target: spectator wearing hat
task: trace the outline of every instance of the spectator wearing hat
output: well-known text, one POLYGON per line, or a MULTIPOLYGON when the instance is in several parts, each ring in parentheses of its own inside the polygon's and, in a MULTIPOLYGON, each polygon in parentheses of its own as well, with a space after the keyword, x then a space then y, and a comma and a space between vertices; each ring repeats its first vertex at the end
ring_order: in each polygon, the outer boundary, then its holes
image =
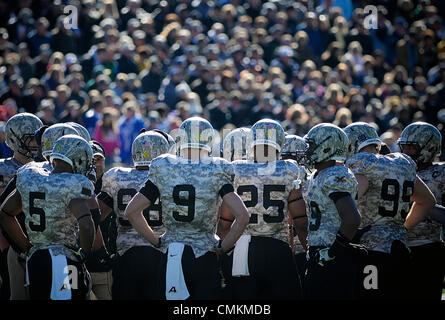
POLYGON ((78 53, 77 42, 79 37, 70 29, 66 29, 64 21, 66 17, 62 14, 57 20, 56 27, 51 32, 51 47, 54 51, 58 51, 64 54, 73 53, 78 53))
POLYGON ((42 99, 46 98, 46 90, 44 85, 36 78, 31 78, 28 82, 25 89, 23 98, 24 110, 27 112, 35 114, 40 103, 42 99))
POLYGON ((24 81, 24 83, 27 83, 29 79, 33 77, 34 71, 34 65, 33 61, 30 57, 29 54, 29 50, 27 45, 24 41, 18 45, 19 55, 20 59, 18 65, 17 65, 20 71, 20 75, 21 75, 24 81))
POLYGON ((55 107, 53 101, 50 99, 43 99, 41 102, 36 115, 40 118, 44 125, 50 126, 54 124, 59 123, 58 122, 55 116, 55 111, 54 113, 55 107))
POLYGON ((36 21, 35 25, 35 29, 29 32, 27 36, 27 41, 29 45, 31 58, 38 55, 40 46, 43 44, 51 44, 51 40, 52 38, 50 32, 48 31, 49 25, 49 21, 45 17, 41 17, 36 21))
POLYGON ((24 108, 23 101, 24 98, 23 87, 24 86, 22 77, 18 75, 12 75, 9 79, 8 83, 8 87, 3 90, 3 92, 0 92, 0 104, 4 104, 6 100, 10 99, 14 100, 18 108, 24 108))
POLYGON ((135 47, 133 43, 129 40, 122 43, 121 47, 120 56, 117 60, 117 67, 119 72, 127 74, 132 73, 139 73, 139 70, 135 62, 134 57, 134 53, 135 47))
POLYGON ((293 72, 299 72, 299 67, 298 63, 293 60, 294 54, 293 49, 289 46, 281 46, 277 48, 277 58, 273 59, 270 64, 271 67, 279 67, 283 71, 286 76, 286 82, 290 82, 291 77, 293 72))
POLYGON ((190 87, 182 79, 183 73, 181 69, 177 67, 172 67, 169 72, 169 76, 163 79, 159 92, 159 101, 167 104, 171 108, 169 109, 174 109, 177 102, 181 101, 180 100, 176 92, 177 85, 182 84, 187 87, 190 87))
POLYGON ((145 70, 140 73, 141 85, 141 89, 142 93, 153 93, 157 94, 159 91, 163 77, 162 70, 162 64, 161 60, 157 57, 153 55, 149 59, 151 65, 149 70, 145 70))

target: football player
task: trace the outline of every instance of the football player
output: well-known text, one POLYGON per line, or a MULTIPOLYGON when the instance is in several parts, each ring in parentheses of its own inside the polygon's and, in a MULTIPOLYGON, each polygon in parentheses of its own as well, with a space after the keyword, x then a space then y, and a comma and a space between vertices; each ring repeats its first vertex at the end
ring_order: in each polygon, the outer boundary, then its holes
POLYGON ((238 128, 233 130, 224 137, 223 144, 223 148, 222 155, 223 153, 223 158, 230 162, 238 160, 247 160, 249 155, 247 153, 250 148, 252 141, 252 137, 250 128, 238 128))
MULTIPOLYGON (((12 158, 0 159, 0 193, 4 190, 8 183, 15 175, 17 170, 23 165, 32 161, 37 155, 39 150, 35 139, 34 134, 43 124, 41 120, 33 114, 27 113, 20 113, 10 118, 7 122, 5 129, 6 143, 14 152, 12 158)), ((11 251, 8 240, 4 237, 0 229, 0 288, 0 299, 10 299, 11 294, 15 297, 25 298, 25 294, 24 289, 19 292, 11 292, 10 283, 10 278, 8 274, 8 267, 7 258, 11 251)), ((15 279, 11 279, 13 283, 15 279)))
POLYGON ((306 297, 310 299, 352 299, 354 295, 354 287, 357 269, 354 257, 361 254, 361 248, 356 248, 350 243, 360 223, 361 218, 354 199, 357 192, 357 182, 352 172, 342 164, 346 159, 349 142, 345 133, 337 126, 326 123, 315 125, 304 138, 307 144, 305 155, 307 167, 316 169, 308 178, 308 197, 310 213, 307 242, 308 246, 306 278, 305 285, 306 297))
MULTIPOLYGON (((305 167, 303 166, 304 162, 304 153, 306 149, 306 143, 303 138, 296 135, 292 135, 286 134, 285 139, 285 143, 281 155, 281 160, 293 160, 301 165, 301 173, 300 177, 301 185, 301 192, 306 204, 306 211, 309 211, 307 199, 307 172, 305 167)), ((304 275, 306 268, 306 261, 307 239, 302 230, 296 230, 297 226, 306 227, 307 230, 307 220, 305 224, 294 224, 290 215, 289 217, 289 242, 293 250, 301 281, 303 286, 304 275)), ((297 218, 302 220, 303 218, 297 218)))
POLYGON ((82 138, 76 135, 66 135, 57 140, 50 158, 53 168, 52 172, 37 166, 29 166, 18 171, 17 177, 16 190, 5 202, 1 207, 0 222, 13 241, 17 244, 26 258, 27 281, 31 299, 58 300, 85 299, 89 289, 89 276, 84 265, 83 261, 90 253, 94 239, 94 225, 88 205, 87 200, 93 196, 94 188, 90 180, 85 177, 92 168, 92 150, 88 143, 82 138), (27 239, 15 217, 22 209, 26 216, 27 239), (80 247, 76 246, 78 233, 80 237, 80 247))
MULTIPOLYGON (((147 178, 151 160, 169 151, 168 141, 159 133, 152 131, 145 131, 137 136, 132 145, 132 156, 134 164, 134 168, 117 167, 110 169, 104 174, 101 193, 97 196, 103 220, 114 210, 117 214, 118 235, 116 240, 117 250, 120 257, 113 271, 113 299, 147 299, 151 298, 153 282, 157 279, 152 277, 156 273, 157 263, 160 257, 160 251, 156 249, 142 237, 138 233, 131 225, 124 213, 127 205, 130 200, 144 185, 147 178)), ((143 213, 148 223, 159 237, 165 231, 163 226, 161 205, 157 202, 145 209, 143 213)))
MULTIPOLYGON (((411 250, 412 264, 411 280, 410 285, 413 290, 413 297, 420 299, 441 299, 442 295, 442 283, 444 278, 445 266, 445 254, 444 243, 440 240, 441 225, 427 218, 408 232, 408 244, 411 250)), ((430 189, 436 198, 438 204, 445 205, 445 164, 441 163, 434 163, 435 157, 440 155, 441 149, 442 136, 439 130, 432 125, 424 122, 416 122, 409 125, 404 129, 398 142, 401 151, 411 157, 417 163, 417 174, 425 183, 430 189)))
MULTIPOLYGON (((381 142, 375 129, 367 123, 357 122, 347 126, 344 130, 350 141, 350 156, 346 163, 355 175, 358 182, 358 206, 362 216, 362 222, 359 243, 366 246, 369 250, 369 254, 363 265, 374 265, 378 270, 376 288, 368 286, 359 278, 357 292, 359 298, 396 299, 406 296, 411 283, 407 281, 409 273, 405 272, 409 267, 409 251, 407 247, 406 228, 412 228, 426 217, 435 203, 434 197, 424 183, 416 174, 416 166, 412 159, 402 153, 393 153, 386 155, 379 155, 381 142), (414 201, 410 211, 410 200, 414 201)), ((363 269, 359 271, 364 275, 365 271, 363 269)))
POLYGON ((177 144, 180 156, 166 154, 157 158, 151 163, 148 179, 145 185, 134 197, 127 206, 125 213, 132 225, 144 238, 162 250, 160 282, 159 298, 172 299, 189 299, 215 300, 221 298, 221 282, 217 257, 232 249, 248 222, 247 210, 239 196, 234 193, 233 184, 233 167, 224 159, 210 156, 213 137, 213 128, 207 120, 199 117, 193 117, 185 120, 178 129, 177 144), (225 201, 236 219, 224 240, 218 241, 215 232, 219 196, 225 201), (160 237, 154 233, 141 212, 159 199, 161 200, 165 233, 160 237))
MULTIPOLYGON (((278 122, 268 119, 263 119, 254 124, 251 129, 254 142, 248 147, 253 149, 254 162, 240 160, 232 162, 235 172, 234 188, 244 201, 250 216, 249 223, 244 233, 242 242, 247 241, 249 247, 242 252, 241 247, 246 245, 241 242, 237 243, 234 252, 225 264, 225 275, 229 282, 233 299, 296 299, 302 297, 300 281, 291 248, 288 241, 288 216, 291 216, 304 243, 307 235, 307 221, 306 210, 299 186, 302 169, 292 160, 279 160, 285 140, 284 130, 278 122), (247 262, 248 270, 238 272, 236 265, 247 262), (280 263, 270 263, 273 261, 280 261, 280 263)), ((221 212, 220 229, 230 229, 233 218, 227 206, 223 203, 221 212)))

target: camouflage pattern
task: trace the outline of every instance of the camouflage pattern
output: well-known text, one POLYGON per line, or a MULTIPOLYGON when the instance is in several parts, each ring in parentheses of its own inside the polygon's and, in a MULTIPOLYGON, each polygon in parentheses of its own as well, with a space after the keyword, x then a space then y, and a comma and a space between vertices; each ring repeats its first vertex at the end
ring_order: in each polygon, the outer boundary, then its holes
MULTIPOLYGON (((408 245, 412 246, 425 244, 440 241, 441 224, 438 223, 429 219, 426 219, 418 224, 412 229, 408 231, 408 245)), ((430 189, 436 198, 437 204, 443 204, 444 200, 442 196, 445 191, 445 163, 438 164, 436 163, 424 170, 416 172, 418 175, 430 189)))
POLYGON ((295 161, 289 160, 279 160, 273 163, 273 170, 267 170, 267 166, 272 164, 272 163, 255 163, 242 160, 232 162, 235 172, 235 179, 234 186, 236 191, 244 202, 248 210, 250 218, 249 223, 244 232, 246 234, 257 236, 271 237, 288 243, 288 199, 291 191, 295 188, 299 188, 303 169, 295 161))
POLYGON ((308 146, 305 156, 307 162, 307 166, 311 167, 315 164, 330 160, 334 160, 342 162, 346 160, 347 153, 349 146, 349 140, 345 132, 337 126, 327 123, 321 123, 311 128, 304 138, 308 146))
POLYGON ((322 170, 315 176, 316 172, 312 173, 308 180, 308 202, 310 209, 308 235, 307 241, 309 246, 321 246, 330 247, 335 240, 341 224, 341 219, 334 202, 328 195, 338 192, 347 192, 355 199, 357 192, 357 181, 353 173, 349 169, 342 165, 336 165, 322 170))
POLYGON ((401 150, 403 150, 403 144, 414 144, 419 145, 420 149, 419 153, 412 158, 417 162, 421 162, 426 163, 434 161, 435 156, 440 155, 441 151, 441 147, 442 137, 440 132, 437 128, 430 124, 423 122, 416 122, 407 126, 402 132, 401 136, 397 141, 399 145, 401 150))
MULTIPOLYGON (((116 167, 107 171, 103 176, 103 184, 101 192, 106 194, 113 199, 113 209, 116 214, 116 222, 118 234, 116 242, 118 252, 122 255, 125 251, 134 246, 152 245, 136 232, 125 215, 125 208, 132 198, 144 185, 148 177, 148 170, 137 170, 133 168, 116 167)), ((162 223, 162 212, 158 200, 155 204, 146 209, 143 213, 155 233, 160 236, 166 231, 162 223)))
POLYGON ((363 122, 356 122, 351 124, 344 128, 344 132, 347 134, 350 144, 350 156, 351 156, 357 153, 363 148, 369 145, 376 144, 381 145, 382 143, 375 128, 367 123, 363 122))
POLYGON ((41 139, 42 153, 43 156, 48 159, 52 152, 55 142, 61 137, 68 134, 72 134, 79 135, 77 130, 71 126, 62 122, 61 124, 55 124, 47 128, 43 134, 41 139))
POLYGON ((176 143, 180 150, 187 148, 192 148, 203 149, 211 152, 214 138, 214 131, 212 125, 208 121, 203 118, 199 117, 192 117, 183 121, 177 132, 176 143))
POLYGON ((67 124, 71 126, 78 131, 78 134, 88 142, 92 140, 89 132, 86 128, 79 124, 75 122, 67 122, 67 124))
POLYGON ((230 162, 238 160, 243 160, 247 159, 248 151, 251 147, 253 137, 249 128, 238 128, 233 130, 228 134, 226 136, 223 141, 223 158, 230 162))
POLYGON ((160 194, 164 223, 166 230, 162 242, 161 251, 166 252, 168 245, 173 242, 179 242, 192 247, 195 257, 199 257, 209 251, 213 251, 217 239, 215 234, 220 190, 226 184, 233 185, 234 173, 232 165, 224 159, 215 157, 204 157, 197 160, 190 160, 173 155, 165 154, 152 161, 149 173, 149 180, 158 187, 160 194))
POLYGON ((5 133, 6 143, 13 151, 18 152, 30 158, 36 157, 38 149, 36 147, 35 150, 30 150, 30 148, 26 145, 24 141, 26 137, 33 137, 35 133, 39 128, 43 126, 42 121, 36 116, 30 113, 20 113, 15 115, 8 120, 5 127, 5 133))
POLYGON ((162 134, 167 138, 167 139, 169 146, 169 148, 168 153, 172 154, 176 154, 176 146, 175 139, 169 134, 161 130, 157 129, 155 129, 151 130, 162 134))
POLYGON ((94 185, 84 176, 79 174, 65 173, 51 173, 44 169, 37 166, 30 166, 25 170, 20 170, 17 176, 17 190, 21 195, 23 211, 25 214, 25 223, 29 239, 33 245, 37 247, 57 244, 62 245, 75 246, 78 235, 78 223, 76 219, 68 209, 68 205, 72 199, 90 199, 94 193, 94 185))
POLYGON ((58 255, 63 255, 67 257, 69 259, 73 261, 80 262, 79 259, 79 255, 75 253, 72 249, 69 248, 64 245, 44 245, 38 246, 34 245, 30 250, 28 254, 28 259, 30 259, 33 253, 38 250, 51 249, 53 253, 53 255, 57 256, 58 255))
POLYGON ((11 157, 12 158, 0 159, 0 189, 3 190, 14 176, 19 168, 23 166, 23 164, 19 162, 15 159, 11 157))
POLYGON ((406 231, 404 227, 404 221, 410 209, 410 197, 413 192, 416 179, 416 166, 412 159, 405 155, 400 153, 394 153, 387 155, 374 154, 365 152, 361 152, 348 159, 346 165, 356 174, 366 176, 369 184, 367 192, 362 197, 358 199, 357 204, 362 217, 361 227, 372 225, 371 229, 362 236, 360 242, 371 250, 379 251, 390 253, 391 245, 394 240, 399 240, 406 243, 406 231))
POLYGON ((133 142, 131 152, 132 150, 132 156, 135 166, 146 166, 150 165, 151 161, 158 156, 162 154, 167 153, 169 149, 169 145, 167 140, 160 134, 156 132, 152 131, 147 131, 138 135, 133 142))
POLYGON ((258 121, 253 125, 251 129, 253 140, 252 148, 257 145, 268 145, 274 147, 280 154, 285 142, 285 133, 282 127, 277 121, 269 119, 263 119, 258 121))
POLYGON ((22 166, 21 168, 17 170, 17 175, 20 171, 25 170, 30 167, 35 167, 42 168, 50 172, 54 169, 53 168, 49 162, 50 161, 35 162, 37 161, 32 161, 22 166))
POLYGON ((93 171, 93 152, 91 147, 88 142, 84 139, 77 135, 69 135, 71 134, 63 136, 57 140, 54 146, 53 151, 50 157, 51 164, 54 159, 59 159, 64 161, 71 165, 74 173, 78 173, 80 174, 87 175, 93 171))

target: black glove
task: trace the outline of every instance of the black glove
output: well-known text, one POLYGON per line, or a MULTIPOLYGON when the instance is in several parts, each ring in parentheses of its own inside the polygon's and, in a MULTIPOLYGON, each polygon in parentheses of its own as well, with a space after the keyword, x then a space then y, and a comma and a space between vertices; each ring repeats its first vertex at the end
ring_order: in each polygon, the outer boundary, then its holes
POLYGON ((358 259, 358 260, 366 258, 368 255, 368 251, 366 247, 364 246, 363 245, 350 243, 349 246, 349 248, 354 259, 358 259))
POLYGON ((99 250, 95 251, 92 252, 89 258, 85 263, 87 268, 90 272, 105 272, 109 271, 112 267, 113 257, 108 252, 105 247, 101 247, 99 250))

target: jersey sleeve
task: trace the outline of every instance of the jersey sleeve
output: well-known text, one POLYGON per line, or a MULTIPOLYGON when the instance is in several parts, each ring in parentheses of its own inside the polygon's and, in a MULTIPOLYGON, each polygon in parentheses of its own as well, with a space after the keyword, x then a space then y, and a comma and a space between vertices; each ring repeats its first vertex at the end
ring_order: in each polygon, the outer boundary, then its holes
POLYGON ((335 166, 323 183, 322 191, 328 196, 334 193, 349 193, 353 197, 355 197, 357 190, 357 181, 353 173, 344 166, 335 166))
POLYGON ((290 160, 286 160, 287 170, 287 175, 289 179, 293 185, 293 188, 298 189, 301 187, 303 178, 302 169, 297 163, 297 162, 290 160))
POLYGON ((345 164, 354 174, 358 174, 368 176, 372 173, 375 168, 374 167, 374 161, 372 161, 376 158, 370 153, 361 152, 361 153, 356 154, 347 160, 345 164))
POLYGON ((113 168, 109 170, 103 175, 102 182, 102 187, 101 191, 98 195, 98 199, 105 203, 108 207, 113 209, 114 208, 113 195, 113 188, 115 172, 114 168, 113 168))
POLYGON ((233 165, 228 162, 224 160, 221 165, 218 169, 215 174, 216 180, 215 179, 216 186, 216 190, 219 194, 222 198, 223 197, 227 194, 234 191, 234 187, 233 186, 235 175, 235 171, 233 165))
POLYGON ((67 174, 62 183, 63 184, 60 189, 65 191, 61 195, 62 199, 65 203, 65 206, 68 206, 72 199, 83 199, 87 200, 92 198, 94 195, 94 186, 92 182, 86 177, 82 175, 78 174, 67 174))
POLYGON ((147 198, 152 203, 154 203, 160 196, 160 192, 158 187, 157 184, 159 184, 159 175, 161 168, 161 164, 162 158, 157 158, 152 161, 152 162, 150 166, 148 177, 147 181, 146 181, 144 186, 138 191, 147 198))

